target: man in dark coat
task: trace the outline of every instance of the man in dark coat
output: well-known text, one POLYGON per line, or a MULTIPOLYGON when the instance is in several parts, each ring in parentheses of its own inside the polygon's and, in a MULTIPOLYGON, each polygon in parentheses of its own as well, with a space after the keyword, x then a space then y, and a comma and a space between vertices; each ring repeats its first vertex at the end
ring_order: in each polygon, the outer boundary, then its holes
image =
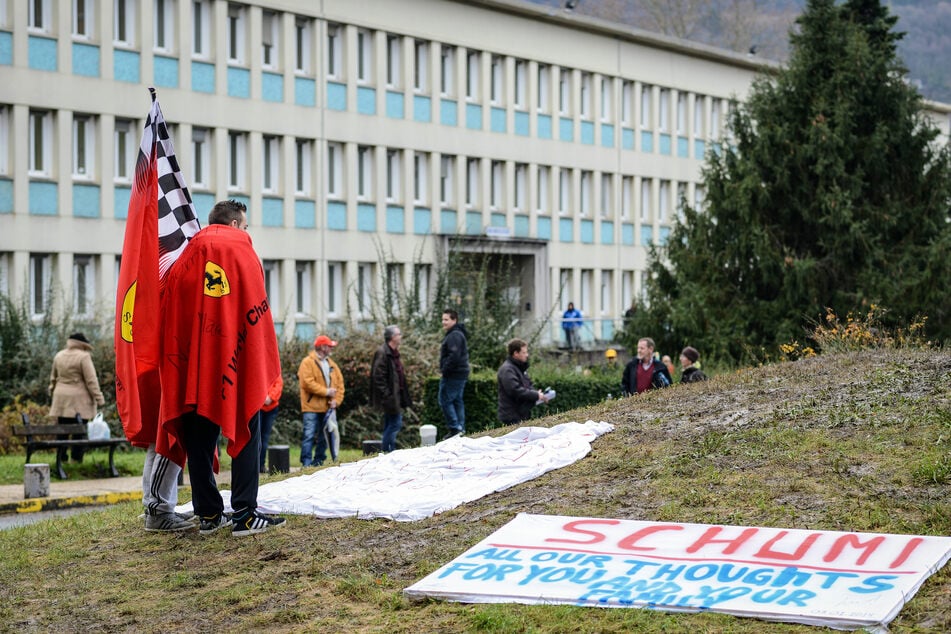
POLYGON ((625 368, 622 379, 622 394, 626 395, 639 394, 652 389, 667 387, 671 385, 672 381, 669 371, 663 362, 654 358, 655 342, 650 338, 645 337, 640 339, 637 346, 637 356, 629 362, 625 368))
POLYGON ((463 324, 459 323, 457 310, 447 309, 442 312, 442 325, 446 333, 440 347, 440 368, 441 376, 438 393, 438 401, 443 412, 447 428, 446 438, 462 435, 465 429, 465 412, 463 398, 464 390, 470 371, 467 344, 467 333, 463 324))
POLYGON ((387 452, 395 450, 397 435, 402 426, 402 412, 412 404, 399 351, 402 335, 399 326, 391 325, 384 329, 384 343, 375 353, 371 367, 371 381, 370 390, 371 404, 383 411, 384 430, 382 436, 382 451, 387 452))
POLYGON ((707 376, 695 365, 699 359, 699 352, 691 346, 687 346, 682 351, 680 357, 681 367, 682 365, 681 383, 686 383, 699 382, 707 380, 707 376))
POLYGON ((527 374, 528 365, 528 344, 520 339, 513 339, 507 344, 508 356, 499 369, 497 374, 498 388, 498 412, 499 420, 505 424, 517 424, 529 418, 533 406, 540 402, 548 402, 548 397, 540 390, 536 390, 527 374))

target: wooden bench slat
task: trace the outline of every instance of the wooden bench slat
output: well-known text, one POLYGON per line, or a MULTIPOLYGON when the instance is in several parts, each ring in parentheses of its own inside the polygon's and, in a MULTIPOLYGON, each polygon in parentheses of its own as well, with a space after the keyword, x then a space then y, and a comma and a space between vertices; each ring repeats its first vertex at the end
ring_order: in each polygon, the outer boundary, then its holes
MULTIPOLYGON (((109 448, 109 463, 111 474, 114 478, 119 475, 114 463, 114 452, 117 447, 124 444, 128 444, 125 438, 115 438, 91 440, 85 437, 87 433, 86 425, 82 424, 56 425, 31 425, 26 414, 22 414, 22 418, 25 424, 20 426, 13 426, 12 432, 14 436, 25 437, 27 463, 35 449, 58 449, 70 447, 109 448), (81 435, 85 438, 67 439, 62 436, 81 435), (33 436, 47 436, 53 438, 43 439, 38 439, 33 436)), ((67 477, 62 465, 61 453, 57 450, 56 467, 56 474, 61 480, 67 477)))

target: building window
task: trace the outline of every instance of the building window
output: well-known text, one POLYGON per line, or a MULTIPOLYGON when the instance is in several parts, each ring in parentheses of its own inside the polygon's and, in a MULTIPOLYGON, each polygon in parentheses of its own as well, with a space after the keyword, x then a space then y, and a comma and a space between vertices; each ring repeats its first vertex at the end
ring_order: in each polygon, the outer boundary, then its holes
POLYGON ((161 52, 170 52, 174 50, 175 46, 175 21, 176 13, 174 0, 154 0, 153 20, 154 38, 154 50, 161 52))
POLYGON ((621 216, 622 220, 630 220, 633 214, 634 194, 634 178, 631 176, 623 176, 621 183, 621 216))
POLYGON ((313 191, 312 184, 312 168, 314 144, 313 141, 305 139, 297 139, 295 142, 295 193, 300 196, 311 196, 313 191))
POLYGON ((634 100, 635 90, 633 81, 624 81, 622 84, 621 109, 621 123, 628 126, 633 125, 634 100))
POLYGON ((631 307, 634 296, 634 275, 632 271, 622 271, 621 276, 621 306, 626 307, 631 307))
POLYGON ((641 184, 641 210, 640 217, 642 221, 648 221, 651 217, 650 213, 651 207, 651 179, 642 179, 641 184))
POLYGON ((711 105, 710 134, 712 139, 716 140, 720 134, 720 99, 713 98, 711 105))
POLYGON ((210 178, 211 172, 211 165, 210 161, 211 149, 211 130, 206 128, 196 127, 192 127, 192 185, 197 188, 210 189, 211 182, 210 178))
POLYGON ((551 87, 551 67, 544 64, 539 64, 537 68, 538 89, 537 100, 538 98, 537 111, 543 113, 547 113, 550 111, 551 87))
POLYGON ((517 211, 524 211, 527 209, 527 191, 528 165, 523 163, 519 163, 515 165, 514 182, 514 206, 517 211))
POLYGON ((37 318, 41 317, 48 311, 48 303, 51 298, 50 294, 52 274, 51 269, 52 256, 48 254, 30 254, 30 310, 32 317, 37 318))
POLYGON ((687 98, 686 94, 679 92, 677 96, 676 123, 676 130, 679 135, 683 135, 686 134, 687 122, 686 124, 687 112, 687 98))
POLYGON ((429 43, 417 39, 414 43, 414 88, 416 91, 425 92, 429 90, 429 43))
POLYGON ((357 81, 364 83, 371 83, 373 70, 373 49, 372 45, 373 39, 373 35, 370 31, 361 29, 357 31, 357 81))
POLYGON ((652 86, 644 84, 641 89, 640 127, 644 128, 648 128, 651 126, 652 116, 652 86))
POLYGON ((393 314, 399 314, 399 307, 401 303, 400 299, 404 296, 403 279, 403 265, 398 263, 386 263, 386 270, 384 296, 384 301, 393 314))
POLYGON ((602 218, 607 219, 613 217, 613 196, 614 178, 612 174, 602 174, 601 179, 600 206, 600 214, 602 218))
POLYGON ((95 295, 95 261, 92 255, 75 255, 73 261, 73 312, 76 317, 91 317, 93 313, 93 306, 95 295))
POLYGON ((136 3, 131 0, 114 0, 114 43, 130 47, 135 45, 135 40, 134 33, 135 31, 135 9, 136 3))
POLYGON ((705 205, 705 189, 700 185, 695 186, 693 208, 698 212, 703 212, 705 205))
POLYGON ((491 161, 491 168, 490 199, 490 207, 493 209, 500 209, 504 207, 503 201, 504 165, 503 161, 491 161))
POLYGON ((455 156, 442 156, 440 162, 440 204, 443 206, 453 206, 454 195, 455 167, 455 156))
POLYGON ((357 166, 358 170, 357 179, 357 194, 359 199, 364 200, 371 200, 373 197, 374 184, 373 175, 373 165, 374 155, 373 148, 369 146, 358 146, 358 155, 357 166))
POLYGON ((695 96, 694 107, 693 136, 697 138, 703 138, 705 131, 705 121, 704 112, 705 98, 700 95, 695 96))
POLYGON ((247 11, 244 6, 232 3, 229 3, 227 11, 227 35, 228 57, 229 62, 235 64, 244 65, 246 60, 245 51, 246 49, 247 11))
POLYGON ((571 69, 561 68, 559 74, 559 112, 564 115, 570 113, 570 81, 571 69))
POLYGON ((565 215, 569 212, 570 198, 570 186, 571 174, 569 169, 565 168, 561 168, 559 171, 559 187, 558 210, 560 215, 565 215))
POLYGON ((567 304, 573 301, 571 298, 571 269, 560 269, 559 274, 559 284, 560 310, 563 311, 567 310, 567 304))
POLYGON ((669 120, 670 108, 670 91, 667 89, 661 89, 659 92, 659 131, 666 132, 670 130, 669 120))
POLYGON ((279 68, 280 52, 280 33, 281 19, 278 13, 271 11, 262 11, 262 68, 267 69, 274 69, 279 68))
POLYGON ((550 213, 550 198, 551 176, 551 168, 547 166, 539 166, 537 174, 536 209, 539 214, 546 214, 550 213))
POLYGON ((48 33, 52 31, 52 15, 51 4, 52 0, 28 0, 28 27, 30 32, 48 33))
POLYGON ((580 176, 580 215, 583 217, 589 217, 591 214, 591 206, 593 174, 591 171, 583 170, 580 176))
POLYGON ((684 218, 684 207, 686 203, 687 191, 687 187, 686 183, 677 183, 676 190, 676 194, 675 207, 678 220, 682 222, 684 218))
POLYGON ((336 24, 330 24, 327 28, 327 73, 330 78, 342 78, 342 39, 343 27, 336 24))
POLYGON ((95 31, 94 4, 93 0, 73 0, 72 27, 72 34, 74 38, 87 40, 93 38, 95 31))
POLYGON ((359 263, 357 270, 357 301, 358 317, 365 318, 370 315, 371 303, 373 288, 373 263, 359 263))
POLYGON ((480 186, 479 179, 481 163, 480 159, 474 158, 468 158, 466 165, 466 205, 471 208, 478 205, 479 194, 480 186))
POLYGON ((328 143, 327 148, 327 193, 329 197, 341 197, 343 194, 342 182, 343 184, 343 145, 338 143, 328 143))
POLYGON ((295 71, 302 74, 311 74, 311 61, 313 53, 314 31, 314 20, 305 17, 295 16, 295 71))
POLYGON ((429 178, 429 155, 424 153, 418 152, 414 154, 414 200, 417 204, 426 205, 428 202, 429 178))
POLYGON ((578 309, 584 313, 591 313, 593 301, 592 295, 593 283, 593 271, 589 269, 583 269, 580 274, 580 296, 578 304, 578 309))
POLYGON ((342 315, 344 311, 343 290, 343 278, 344 262, 328 262, 327 269, 327 295, 326 297, 328 317, 338 317, 342 315))
POLYGON ((74 178, 91 179, 95 177, 95 154, 96 130, 95 119, 92 115, 76 114, 73 119, 72 169, 74 178))
POLYGON ((425 264, 417 264, 414 269, 414 280, 415 294, 418 314, 427 314, 430 309, 430 291, 431 265, 425 264))
POLYGON ((500 104, 503 99, 504 73, 504 59, 498 55, 492 55, 490 66, 490 102, 493 104, 500 104))
POLYGON ((613 78, 605 77, 601 77, 601 102, 600 106, 601 112, 601 119, 604 121, 609 121, 613 118, 614 92, 613 88, 614 82, 613 78))
POLYGON ((263 260, 262 263, 264 278, 266 295, 270 306, 280 306, 280 261, 276 260, 263 260))
POLYGON ((4 105, 0 105, 0 174, 5 175, 9 175, 9 156, 11 144, 10 141, 10 114, 11 110, 10 106, 4 105))
POLYGON ((53 162, 52 145, 53 140, 52 123, 53 115, 48 111, 30 110, 29 148, 30 152, 28 170, 30 176, 48 177, 52 175, 53 162))
POLYGON ((388 34, 386 38, 386 53, 387 57, 386 62, 386 76, 387 87, 399 89, 402 85, 402 68, 401 59, 402 39, 399 35, 388 34))
MULTIPOLYGON (((0 253, 0 294, 9 296, 10 292, 10 283, 9 279, 10 273, 10 258, 11 254, 7 253, 0 253)), ((2 9, 2 2, 0 2, 0 9, 2 9)))
POLYGON ((670 181, 663 180, 665 181, 660 181, 659 188, 658 222, 663 222, 667 221, 670 202, 670 196, 671 192, 670 181))
POLYGON ((524 60, 516 60, 514 68, 515 75, 514 82, 514 103, 515 107, 523 110, 528 108, 528 62, 524 60))
POLYGON ((604 269, 601 273, 600 304, 600 312, 602 316, 606 316, 612 313, 612 272, 604 269))
POLYGON ((192 35, 192 52, 195 57, 206 58, 210 57, 211 29, 210 0, 193 0, 192 5, 192 20, 193 24, 192 35))
POLYGON ((440 81, 440 90, 442 95, 451 97, 455 95, 455 63, 456 51, 455 47, 444 45, 441 49, 440 72, 441 70, 440 81))
POLYGON ((401 196, 402 164, 402 151, 397 149, 388 149, 386 155, 386 197, 388 202, 398 202, 401 196))
POLYGON ((313 261, 296 261, 295 268, 295 286, 296 296, 295 311, 298 316, 306 316, 311 314, 311 293, 314 265, 313 261))
POLYGON ((280 189, 281 172, 280 168, 281 146, 281 140, 279 136, 264 135, 262 139, 262 191, 265 193, 277 193, 280 189))
POLYGON ((481 52, 469 50, 466 55, 466 99, 475 101, 480 99, 481 69, 481 52))
POLYGON ((581 118, 590 119, 592 114, 592 91, 593 77, 591 73, 586 72, 581 74, 580 114, 581 118))
POLYGON ((246 191, 247 143, 247 134, 242 132, 229 131, 229 175, 228 190, 246 191))

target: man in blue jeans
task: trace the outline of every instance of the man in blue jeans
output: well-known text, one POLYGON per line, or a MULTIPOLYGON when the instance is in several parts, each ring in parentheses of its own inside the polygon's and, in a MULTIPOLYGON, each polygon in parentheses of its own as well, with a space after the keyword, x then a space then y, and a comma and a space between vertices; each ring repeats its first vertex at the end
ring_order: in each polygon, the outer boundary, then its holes
POLYGON ((465 429, 465 412, 463 398, 464 391, 470 371, 467 346, 467 333, 464 325, 458 322, 458 312, 452 309, 445 309, 442 314, 442 326, 446 334, 440 348, 440 368, 441 376, 438 393, 438 402, 443 412, 447 428, 446 438, 462 435, 465 429))
POLYGON ((413 404, 408 389, 405 372, 399 351, 402 339, 401 329, 395 325, 389 325, 384 328, 384 343, 375 353, 371 366, 371 379, 370 390, 371 404, 383 411, 384 428, 382 435, 382 451, 388 453, 396 449, 397 436, 402 426, 402 412, 413 404))

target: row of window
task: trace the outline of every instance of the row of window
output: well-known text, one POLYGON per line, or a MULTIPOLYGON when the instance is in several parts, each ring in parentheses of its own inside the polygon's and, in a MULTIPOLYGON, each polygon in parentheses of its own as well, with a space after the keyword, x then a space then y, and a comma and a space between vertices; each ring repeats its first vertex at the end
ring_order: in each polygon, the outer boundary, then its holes
MULTIPOLYGON (((719 135, 724 100, 698 95, 691 95, 662 87, 656 87, 629 80, 393 34, 329 23, 326 32, 326 78, 343 81, 352 76, 359 85, 383 85, 390 90, 404 90, 409 72, 413 91, 428 94, 433 90, 430 73, 437 70, 439 94, 450 99, 462 96, 469 102, 487 102, 500 106, 510 103, 517 109, 528 110, 532 105, 541 113, 578 114, 581 119, 594 120, 596 112, 603 122, 613 122, 618 111, 620 124, 688 135, 688 122, 693 137, 716 139, 719 135), (385 48, 382 73, 374 69, 376 46, 385 48), (402 62, 405 55, 412 56, 409 70, 402 62), (346 52, 352 50, 355 58, 349 65, 346 52), (438 66, 432 68, 431 57, 438 54, 438 66), (347 47, 347 37, 354 37, 353 48, 347 47)), ((316 19, 264 10, 261 16, 260 57, 262 69, 280 71, 284 63, 284 35, 292 33, 294 73, 312 76, 315 63, 316 19), (293 26, 289 32, 283 28, 283 19, 293 26)), ((248 66, 250 7, 240 3, 227 3, 226 37, 229 65, 248 66)), ((153 0, 153 47, 158 54, 176 54, 177 0, 153 0)), ((212 57, 210 48, 213 4, 210 0, 190 1, 192 58, 207 60, 212 57)), ((134 49, 137 3, 131 0, 113 0, 114 45, 134 49)), ((72 0, 72 37, 80 41, 95 40, 95 0, 72 0)), ((52 0, 30 0, 29 31, 40 34, 54 34, 52 0)))
MULTIPOLYGON (((322 300, 328 319, 342 318, 347 312, 348 296, 357 318, 369 318, 374 305, 387 305, 398 314, 402 308, 400 299, 410 298, 414 303, 413 310, 423 314, 431 310, 432 265, 415 263, 411 268, 412 279, 406 279, 407 265, 396 263, 386 264, 381 279, 377 278, 379 266, 373 262, 326 262, 326 278, 322 300)), ((298 261, 264 260, 263 265, 267 295, 272 306, 291 306, 297 318, 312 319, 317 312, 314 308, 313 293, 317 263, 313 261, 298 261), (282 268, 292 264, 294 271, 292 289, 282 289, 282 268)), ((615 272, 610 270, 595 271, 590 269, 561 269, 558 273, 562 311, 570 300, 586 314, 611 315, 615 313, 613 302, 615 272), (597 312, 593 301, 595 279, 599 282, 597 312), (577 273, 579 296, 575 298, 572 293, 574 277, 577 273)), ((76 254, 72 256, 72 283, 71 312, 76 319, 92 319, 106 307, 96 305, 97 290, 96 285, 98 268, 107 256, 76 254)), ((29 309, 32 317, 42 317, 50 308, 52 283, 56 256, 48 253, 31 253, 29 260, 29 309)), ((621 271, 621 306, 629 306, 634 295, 634 271, 621 271)), ((9 294, 10 254, 0 253, 0 293, 9 294)), ((118 280, 120 257, 114 259, 114 277, 118 280)))
MULTIPOLYGON (((411 170, 412 204, 430 205, 430 177, 438 179, 438 202, 440 206, 525 211, 593 216, 596 210, 602 218, 634 218, 636 195, 636 177, 588 170, 469 157, 438 155, 401 149, 327 142, 325 160, 326 173, 325 192, 329 198, 344 199, 348 193, 347 166, 354 168, 356 200, 371 202, 381 198, 400 205, 410 198, 403 193, 407 168, 411 170), (462 200, 457 198, 456 180, 463 180, 462 200), (376 170, 383 169, 382 179, 375 178, 376 170)), ((251 154, 248 132, 193 127, 187 153, 182 162, 189 176, 189 186, 197 191, 214 190, 214 134, 226 134, 227 187, 230 192, 247 193, 251 191, 248 167, 251 154)), ((292 178, 294 195, 313 198, 315 140, 262 134, 255 156, 259 157, 261 193, 279 196, 285 189, 285 176, 292 178), (292 155, 287 157, 282 149, 285 143, 292 144, 292 155), (290 161, 291 175, 282 167, 290 161)), ((78 181, 97 181, 97 146, 100 135, 98 115, 72 113, 72 177, 78 181)), ((30 178, 54 178, 54 112, 32 109, 29 113, 29 156, 27 168, 30 178)), ((134 120, 115 119, 113 134, 114 181, 121 184, 131 183, 137 151, 138 126, 134 120)), ((658 179, 657 219, 663 221, 669 219, 671 205, 678 205, 688 194, 687 184, 658 179)), ((0 174, 8 174, 10 106, 0 106, 0 153, 0 174)), ((651 218, 654 179, 640 179, 640 218, 651 218)), ((692 203, 699 204, 703 191, 695 187, 692 203)))

